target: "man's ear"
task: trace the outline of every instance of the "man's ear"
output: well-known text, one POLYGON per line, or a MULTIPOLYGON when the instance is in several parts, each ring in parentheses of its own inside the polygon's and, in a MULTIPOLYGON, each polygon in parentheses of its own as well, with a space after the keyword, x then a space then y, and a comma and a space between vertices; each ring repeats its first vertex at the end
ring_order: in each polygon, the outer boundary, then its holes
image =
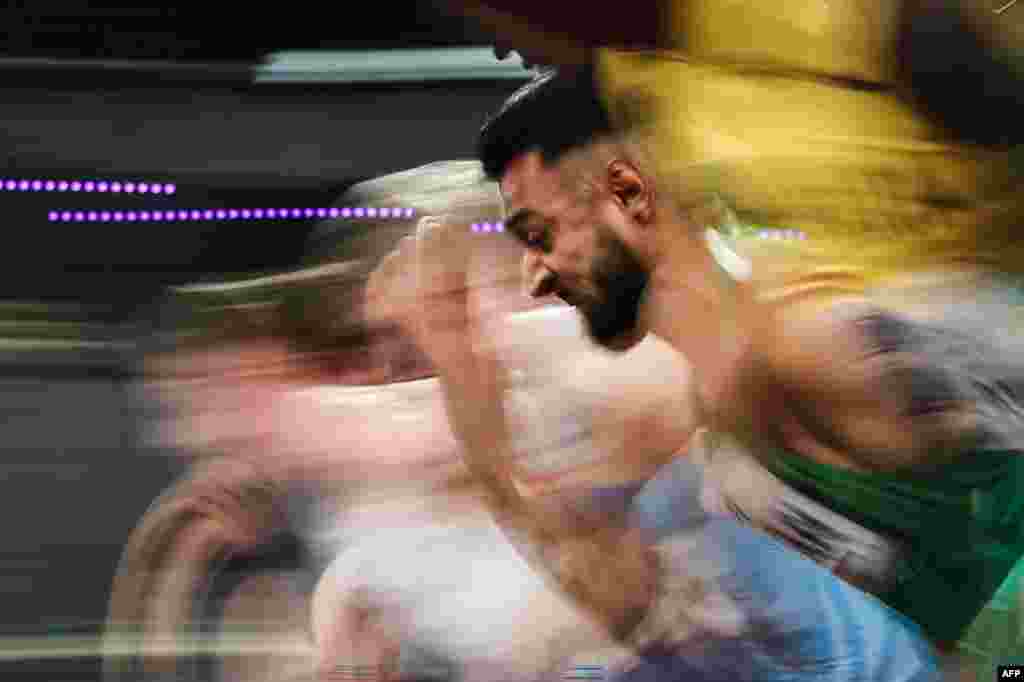
POLYGON ((611 193, 624 211, 638 223, 644 225, 650 223, 654 214, 654 202, 653 187, 649 180, 639 172, 635 165, 625 160, 617 159, 608 163, 607 170, 607 182, 611 193))

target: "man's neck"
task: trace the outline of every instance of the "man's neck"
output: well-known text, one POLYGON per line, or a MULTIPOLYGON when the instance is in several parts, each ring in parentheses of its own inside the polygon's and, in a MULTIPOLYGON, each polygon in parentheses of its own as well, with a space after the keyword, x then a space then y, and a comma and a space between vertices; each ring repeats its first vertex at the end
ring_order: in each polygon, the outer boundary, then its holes
POLYGON ((738 369, 750 346, 752 324, 749 294, 744 286, 732 279, 714 259, 701 232, 689 230, 663 249, 663 256, 653 271, 645 311, 647 327, 684 355, 694 368, 702 401, 712 408, 732 391, 738 369))

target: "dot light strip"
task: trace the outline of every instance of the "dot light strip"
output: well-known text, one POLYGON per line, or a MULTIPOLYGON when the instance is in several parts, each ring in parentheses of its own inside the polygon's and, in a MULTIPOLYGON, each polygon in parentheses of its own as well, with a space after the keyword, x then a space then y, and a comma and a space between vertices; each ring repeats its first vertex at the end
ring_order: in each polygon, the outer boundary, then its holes
POLYGON ((473 223, 471 226, 471 230, 476 233, 504 232, 504 225, 501 221, 492 223, 491 222, 477 223, 473 223))
MULTIPOLYGON (((807 239, 807 235, 799 230, 770 230, 764 229, 758 231, 757 236, 762 239, 782 240, 789 239, 802 241, 807 239)), ((504 232, 504 224, 501 222, 485 222, 483 223, 472 223, 471 228, 472 232, 477 233, 481 233, 504 232)))
POLYGON ((803 241, 807 239, 807 235, 801 231, 797 230, 788 229, 786 230, 758 230, 758 237, 762 239, 785 240, 799 240, 803 241))
POLYGON ((166 222, 242 220, 288 220, 322 218, 375 218, 408 219, 416 214, 413 208, 357 207, 353 208, 304 208, 186 209, 131 211, 92 210, 88 211, 76 210, 50 211, 48 215, 49 222, 166 222))
POLYGON ((33 192, 69 192, 137 194, 170 195, 177 193, 176 185, 169 183, 155 183, 128 181, 78 180, 37 179, 31 180, 0 179, 0 191, 33 192))

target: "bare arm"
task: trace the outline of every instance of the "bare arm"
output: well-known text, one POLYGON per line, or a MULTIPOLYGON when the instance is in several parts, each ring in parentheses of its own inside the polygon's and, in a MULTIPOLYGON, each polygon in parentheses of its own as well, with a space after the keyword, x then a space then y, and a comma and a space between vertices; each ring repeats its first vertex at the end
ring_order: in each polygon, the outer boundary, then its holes
POLYGON ((511 472, 513 446, 503 400, 503 373, 492 344, 472 320, 466 283, 467 245, 459 242, 462 231, 438 223, 422 226, 417 240, 406 242, 386 261, 370 283, 372 295, 396 297, 411 289, 401 276, 415 270, 415 300, 400 313, 438 369, 452 429, 462 446, 466 464, 489 494, 489 504, 499 520, 525 538, 562 587, 612 631, 622 636, 640 620, 652 595, 655 566, 650 553, 618 531, 581 528, 570 515, 542 513, 530 505, 516 487, 511 472))
POLYGON ((923 464, 939 454, 960 451, 978 434, 972 400, 955 368, 946 365, 941 349, 934 348, 926 337, 931 332, 901 316, 881 310, 863 302, 850 302, 826 311, 810 313, 795 307, 779 316, 778 335, 770 352, 772 370, 786 390, 800 428, 795 430, 805 445, 804 454, 865 469, 888 470, 923 464))

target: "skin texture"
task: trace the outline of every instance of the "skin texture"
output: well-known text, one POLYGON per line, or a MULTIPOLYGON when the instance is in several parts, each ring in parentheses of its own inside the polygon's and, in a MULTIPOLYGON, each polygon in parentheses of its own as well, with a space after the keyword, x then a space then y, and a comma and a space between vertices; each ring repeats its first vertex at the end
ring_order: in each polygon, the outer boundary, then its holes
MULTIPOLYGON (((652 339, 624 355, 609 355, 593 348, 577 335, 575 324, 568 326, 568 333, 553 335, 549 331, 564 327, 574 314, 565 308, 514 315, 494 337, 494 343, 510 368, 529 369, 536 379, 522 389, 548 414, 522 422, 523 430, 547 428, 541 422, 557 422, 561 408, 549 399, 584 401, 591 407, 592 427, 581 436, 602 453, 595 464, 574 465, 570 455, 565 455, 566 464, 553 475, 532 475, 529 462, 516 467, 516 488, 528 498, 532 509, 542 510, 553 518, 565 519, 569 502, 591 486, 621 484, 647 478, 686 444, 693 430, 693 407, 677 389, 688 382, 689 367, 679 362, 670 349, 652 339)), ((320 658, 318 668, 326 673, 359 654, 380 663, 386 659, 387 643, 408 634, 401 631, 402 614, 365 604, 359 608, 349 603, 357 586, 328 574, 318 587, 313 603, 313 629, 320 658), (367 610, 374 612, 369 620, 357 616, 367 610)), ((566 651, 612 646, 598 626, 549 589, 538 588, 523 593, 522 632, 508 636, 521 650, 513 659, 547 661, 551 654, 545 648, 559 641, 566 651)), ((396 523, 387 519, 390 512, 405 525, 428 522, 436 515, 466 530, 487 521, 485 501, 478 492, 446 494, 437 491, 420 502, 406 494, 365 512, 386 528, 396 523), (426 516, 406 510, 411 503, 413 509, 432 508, 426 516)), ((565 571, 576 575, 593 563, 583 561, 581 549, 569 554, 565 571)), ((432 416, 429 423, 449 434, 445 419, 432 416)), ((541 446, 556 456, 557 448, 542 441, 541 446)), ((484 679, 492 669, 480 662, 484 679)), ((568 526, 563 532, 568 535, 579 531, 568 526)))
MULTIPOLYGON (((213 552, 227 546, 238 552, 253 552, 283 518, 268 526, 252 504, 234 504, 240 492, 255 486, 277 491, 267 502, 282 501, 287 490, 312 487, 343 511, 352 509, 360 492, 386 493, 399 500, 429 496, 455 521, 487 509, 463 461, 447 418, 445 397, 439 379, 385 384, 388 351, 376 348, 367 371, 378 377, 377 386, 330 386, 279 341, 266 339, 161 359, 163 397, 184 410, 163 428, 163 438, 195 452, 224 454, 208 463, 201 460, 171 504, 158 507, 136 534, 119 581, 117 611, 130 621, 142 600, 133 591, 139 567, 162 558, 161 529, 201 514, 215 531, 228 519, 234 534, 229 539, 208 531, 213 552)), ((516 489, 549 518, 564 522, 566 505, 593 486, 622 484, 645 479, 686 445, 695 424, 695 410, 682 386, 689 385, 690 366, 653 337, 627 354, 608 354, 583 340, 572 310, 563 306, 505 316, 528 305, 519 288, 518 251, 511 241, 501 242, 512 256, 510 272, 500 255, 479 259, 479 271, 500 277, 475 279, 473 293, 481 325, 491 327, 490 344, 510 373, 525 372, 526 380, 515 380, 517 432, 532 432, 548 461, 565 461, 558 466, 521 461, 516 465, 516 489), (572 406, 585 405, 590 427, 575 435, 571 448, 598 450, 597 458, 559 453, 560 421, 572 406)), ((394 652, 393 640, 400 636, 401 614, 379 612, 371 601, 350 604, 351 595, 325 582, 317 591, 312 628, 321 671, 350 663, 357 654, 383 664, 394 652)), ((548 589, 528 597, 538 602, 521 624, 550 620, 554 611, 578 630, 582 621, 592 634, 596 627, 548 589)), ((203 570, 207 555, 184 544, 176 555, 174 575, 203 570)), ((570 521, 563 533, 579 532, 570 521)))
MULTIPOLYGON (((650 334, 662 339, 699 370, 688 384, 699 422, 716 430, 742 434, 749 449, 778 445, 822 463, 857 470, 887 471, 935 463, 932 454, 945 444, 961 445, 971 432, 953 404, 932 406, 923 419, 914 406, 942 393, 929 365, 913 353, 877 352, 878 334, 870 330, 871 301, 850 295, 828 299, 795 299, 779 307, 764 302, 756 283, 727 279, 706 244, 703 226, 659 194, 657 184, 625 146, 602 142, 548 165, 533 151, 511 162, 500 184, 509 210, 507 229, 527 247, 522 267, 529 289, 537 296, 554 294, 579 307, 593 333, 597 317, 619 322, 590 335, 612 353, 631 349, 650 334), (643 296, 624 302, 613 298, 607 270, 626 278, 646 276, 643 296), (624 315, 604 315, 604 307, 635 306, 624 315)), ((641 539, 614 529, 589 529, 561 513, 532 507, 515 485, 509 422, 501 390, 504 368, 493 350, 492 335, 478 322, 464 282, 472 248, 456 222, 440 218, 423 222, 416 236, 403 243, 378 271, 372 291, 432 359, 444 389, 447 414, 470 471, 489 494, 488 504, 503 525, 530 538, 541 556, 558 558, 546 563, 561 586, 616 637, 624 637, 643 616, 660 572, 641 539), (586 570, 600 564, 600 575, 586 570)))
MULTIPOLYGON (((990 363, 1006 362, 1005 371, 986 369, 981 361, 969 366, 963 354, 985 354, 987 332, 959 323, 955 306, 946 308, 950 318, 928 321, 929 288, 907 290, 916 306, 900 305, 883 291, 863 295, 834 292, 817 296, 770 296, 772 286, 786 288, 786 283, 724 278, 688 212, 659 200, 658 185, 627 149, 603 143, 549 166, 532 152, 512 161, 501 183, 512 218, 527 211, 538 234, 518 233, 526 248, 523 267, 536 295, 558 292, 569 300, 598 291, 596 270, 608 251, 607 239, 596 236, 609 231, 643 268, 650 280, 633 329, 624 328, 614 347, 627 347, 645 334, 657 334, 693 363, 702 423, 713 430, 734 435, 740 448, 756 457, 777 447, 827 465, 862 472, 926 471, 985 443, 1017 447, 1015 408, 1001 407, 971 386, 1012 384, 1014 350, 987 350, 990 363)), ((972 285, 964 292, 986 292, 989 285, 972 285)), ((952 642, 935 642, 940 649, 949 650, 952 642)))
POLYGON ((527 538, 536 555, 560 586, 616 637, 622 637, 639 621, 652 594, 656 564, 650 549, 640 539, 615 528, 593 527, 563 510, 533 505, 516 485, 510 425, 503 398, 503 367, 495 351, 493 337, 475 320, 466 287, 470 249, 465 228, 454 221, 425 219, 421 224, 416 237, 405 241, 374 275, 367 292, 371 307, 381 307, 386 315, 401 322, 437 367, 445 397, 448 419, 461 446, 466 465, 488 496, 488 504, 499 523, 514 534, 527 538))
POLYGON ((877 318, 869 300, 851 296, 831 298, 825 306, 814 300, 775 306, 759 303, 757 286, 724 279, 697 229, 681 213, 659 202, 655 181, 625 155, 593 154, 592 183, 585 211, 565 177, 570 161, 547 167, 535 152, 522 156, 509 167, 502 184, 515 223, 517 214, 531 216, 533 232, 515 231, 527 247, 523 266, 536 296, 556 292, 569 300, 603 298, 597 273, 617 239, 617 250, 630 252, 650 280, 633 328, 625 327, 608 347, 627 347, 649 332, 663 338, 699 368, 696 380, 708 425, 750 433, 821 462, 854 469, 888 470, 926 463, 931 453, 944 446, 960 446, 971 427, 952 401, 921 419, 919 393, 941 395, 941 380, 923 358, 890 347, 879 353, 877 318))

